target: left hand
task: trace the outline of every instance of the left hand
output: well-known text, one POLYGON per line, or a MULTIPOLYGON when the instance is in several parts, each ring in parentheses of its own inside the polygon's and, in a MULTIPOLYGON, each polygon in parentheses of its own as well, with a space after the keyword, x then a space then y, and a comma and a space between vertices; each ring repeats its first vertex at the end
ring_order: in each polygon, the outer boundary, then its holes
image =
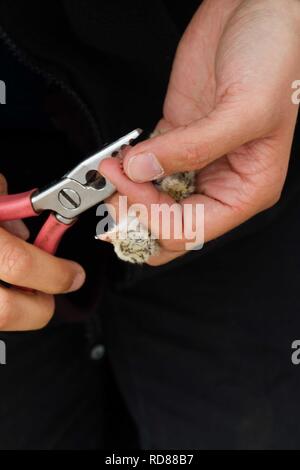
MULTIPOLYGON (((130 204, 140 203, 149 208, 151 204, 173 204, 174 200, 159 191, 150 182, 164 175, 191 170, 197 170, 197 183, 196 194, 184 200, 181 204, 205 204, 205 242, 218 237, 241 224, 258 213, 271 207, 279 200, 286 176, 298 109, 291 99, 293 81, 300 77, 300 3, 296 0, 204 0, 190 24, 179 45, 172 72, 164 107, 163 117, 157 127, 168 131, 164 135, 143 142, 128 150, 123 162, 125 174, 116 160, 108 159, 101 164, 101 171, 118 189, 120 195, 127 195, 130 204)), ((173 240, 160 240, 162 248, 160 256, 150 258, 149 265, 163 264, 185 253, 186 240, 173 240)), ((118 207, 118 197, 117 193, 108 201, 118 207)))

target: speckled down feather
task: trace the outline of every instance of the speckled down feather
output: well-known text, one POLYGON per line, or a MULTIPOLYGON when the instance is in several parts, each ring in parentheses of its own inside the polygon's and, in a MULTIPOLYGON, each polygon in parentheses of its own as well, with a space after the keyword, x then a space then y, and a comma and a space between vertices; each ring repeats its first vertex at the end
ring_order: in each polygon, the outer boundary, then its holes
MULTIPOLYGON (((147 262, 150 257, 159 255, 160 249, 159 242, 151 236, 150 231, 140 224, 137 224, 134 230, 128 229, 126 226, 126 239, 123 230, 123 224, 113 228, 114 235, 111 239, 116 254, 121 260, 135 264, 143 264, 147 262)), ((169 195, 177 202, 179 202, 195 192, 195 172, 185 172, 183 173, 178 173, 161 179, 155 183, 156 187, 161 191, 169 195)), ((158 134, 157 132, 150 137, 153 137, 158 134)))

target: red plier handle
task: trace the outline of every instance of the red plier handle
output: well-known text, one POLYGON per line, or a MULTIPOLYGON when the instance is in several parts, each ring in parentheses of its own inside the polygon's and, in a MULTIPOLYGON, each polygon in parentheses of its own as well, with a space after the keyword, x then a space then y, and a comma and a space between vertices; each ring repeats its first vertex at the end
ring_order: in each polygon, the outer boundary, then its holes
MULTIPOLYGON (((0 196, 0 222, 28 218, 40 215, 34 210, 31 199, 36 190, 36 189, 24 193, 13 195, 0 196)), ((51 254, 55 254, 62 238, 65 233, 74 223, 67 224, 60 222, 54 214, 50 214, 50 215, 40 231, 34 243, 34 245, 51 254)))

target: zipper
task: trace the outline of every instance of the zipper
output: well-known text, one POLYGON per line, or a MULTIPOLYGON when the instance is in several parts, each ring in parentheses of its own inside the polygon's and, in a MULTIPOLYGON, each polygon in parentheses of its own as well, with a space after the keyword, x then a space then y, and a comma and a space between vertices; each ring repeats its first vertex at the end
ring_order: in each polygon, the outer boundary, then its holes
POLYGON ((95 143, 99 149, 103 144, 103 140, 99 126, 88 106, 74 89, 70 87, 67 83, 50 72, 42 68, 38 65, 22 50, 16 44, 2 27, 0 25, 0 38, 17 61, 29 69, 29 70, 45 80, 49 85, 51 84, 56 86, 69 96, 77 106, 80 111, 85 117, 90 127, 95 140, 95 143))

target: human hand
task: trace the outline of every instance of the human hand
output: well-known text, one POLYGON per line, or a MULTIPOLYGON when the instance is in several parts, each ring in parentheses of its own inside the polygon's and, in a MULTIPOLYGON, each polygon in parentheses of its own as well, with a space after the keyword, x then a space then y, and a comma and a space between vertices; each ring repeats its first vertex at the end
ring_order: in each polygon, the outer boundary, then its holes
MULTIPOLYGON (((170 197, 158 191, 153 184, 147 182, 174 173, 193 170, 197 170, 196 193, 182 202, 181 206, 203 204, 205 209, 205 242, 218 237, 262 211, 271 207, 279 200, 286 176, 298 109, 291 99, 291 83, 300 76, 300 63, 298 59, 300 47, 300 2, 296 0, 206 0, 200 7, 179 44, 164 106, 163 117, 157 127, 168 131, 163 135, 141 143, 128 151, 123 162, 124 174, 115 160, 105 160, 101 166, 101 171, 117 188, 120 195, 127 195, 129 204, 142 203, 149 209, 151 204, 175 203, 170 197)), ((149 260, 152 265, 163 264, 185 253, 186 239, 176 240, 172 239, 159 241, 162 247, 160 255, 149 260)), ((109 202, 118 207, 118 195, 114 195, 109 202)))
MULTIPOLYGON (((10 331, 33 330, 41 328, 47 324, 53 315, 55 306, 53 294, 59 294, 74 291, 80 288, 84 281, 84 271, 77 263, 57 258, 25 242, 29 235, 28 228, 20 221, 2 223, 0 229, 0 279, 12 285, 31 289, 35 292, 29 292, 13 287, 7 288, 0 285, 0 331, 10 331)), ((0 194, 7 194, 7 187, 5 178, 0 174, 0 194)))

